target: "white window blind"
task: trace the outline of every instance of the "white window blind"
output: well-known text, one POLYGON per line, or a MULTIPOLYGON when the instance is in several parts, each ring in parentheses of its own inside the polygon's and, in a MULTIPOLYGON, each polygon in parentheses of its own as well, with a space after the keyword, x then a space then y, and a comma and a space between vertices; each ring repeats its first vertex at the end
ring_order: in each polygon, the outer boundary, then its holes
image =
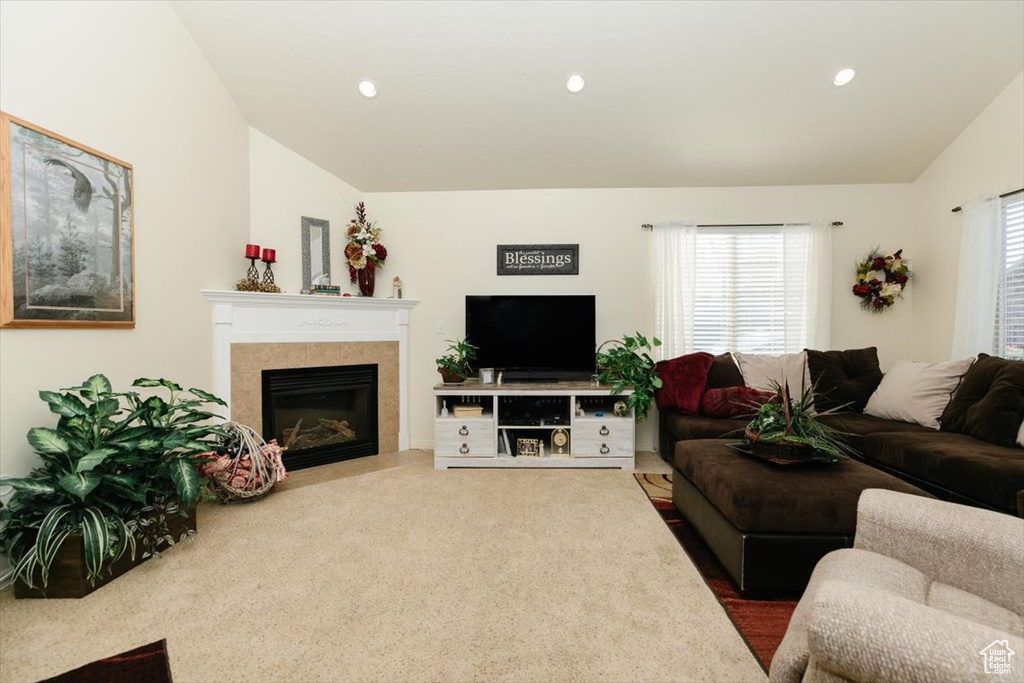
POLYGON ((750 228, 701 229, 696 235, 693 334, 693 348, 718 353, 729 351, 772 354, 796 352, 808 346, 808 272, 816 266, 808 262, 808 235, 769 226, 758 226, 750 228))
POLYGON ((997 354, 1007 358, 1024 360, 1024 192, 1018 192, 1003 198, 1001 206, 1001 269, 998 288, 995 334, 995 346, 997 354))

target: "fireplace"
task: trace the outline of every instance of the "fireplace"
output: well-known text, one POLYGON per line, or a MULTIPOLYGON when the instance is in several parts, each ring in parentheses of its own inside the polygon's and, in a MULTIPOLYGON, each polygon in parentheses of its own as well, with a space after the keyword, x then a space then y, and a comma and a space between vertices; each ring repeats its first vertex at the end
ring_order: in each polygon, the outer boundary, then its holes
POLYGON ((285 466, 292 470, 379 453, 378 420, 378 366, 373 364, 262 370, 263 437, 267 440, 274 438, 284 450, 283 459, 285 466))

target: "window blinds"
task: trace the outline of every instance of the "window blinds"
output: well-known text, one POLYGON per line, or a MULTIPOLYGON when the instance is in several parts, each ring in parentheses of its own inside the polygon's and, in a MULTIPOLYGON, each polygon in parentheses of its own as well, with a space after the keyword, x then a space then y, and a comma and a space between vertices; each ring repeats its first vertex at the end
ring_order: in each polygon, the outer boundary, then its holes
POLYGON ((1008 358, 1024 360, 1024 191, 1003 197, 1001 209, 1001 270, 998 287, 995 336, 995 347, 998 354, 1008 358))

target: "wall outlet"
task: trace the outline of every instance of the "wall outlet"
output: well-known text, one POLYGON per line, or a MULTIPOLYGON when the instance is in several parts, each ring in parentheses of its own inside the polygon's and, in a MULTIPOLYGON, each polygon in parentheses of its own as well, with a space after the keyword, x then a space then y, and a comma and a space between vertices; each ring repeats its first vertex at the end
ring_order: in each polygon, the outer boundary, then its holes
POLYGON ((444 330, 445 324, 443 320, 435 320, 435 330, 438 335, 444 335, 444 330))

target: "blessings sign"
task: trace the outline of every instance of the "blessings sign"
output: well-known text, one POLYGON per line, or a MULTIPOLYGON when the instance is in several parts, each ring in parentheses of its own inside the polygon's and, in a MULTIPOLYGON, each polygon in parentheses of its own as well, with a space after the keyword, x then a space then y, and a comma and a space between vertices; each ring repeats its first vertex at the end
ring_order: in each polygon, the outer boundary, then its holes
POLYGON ((579 275, 579 244, 560 244, 558 245, 497 245, 497 275, 579 275))

